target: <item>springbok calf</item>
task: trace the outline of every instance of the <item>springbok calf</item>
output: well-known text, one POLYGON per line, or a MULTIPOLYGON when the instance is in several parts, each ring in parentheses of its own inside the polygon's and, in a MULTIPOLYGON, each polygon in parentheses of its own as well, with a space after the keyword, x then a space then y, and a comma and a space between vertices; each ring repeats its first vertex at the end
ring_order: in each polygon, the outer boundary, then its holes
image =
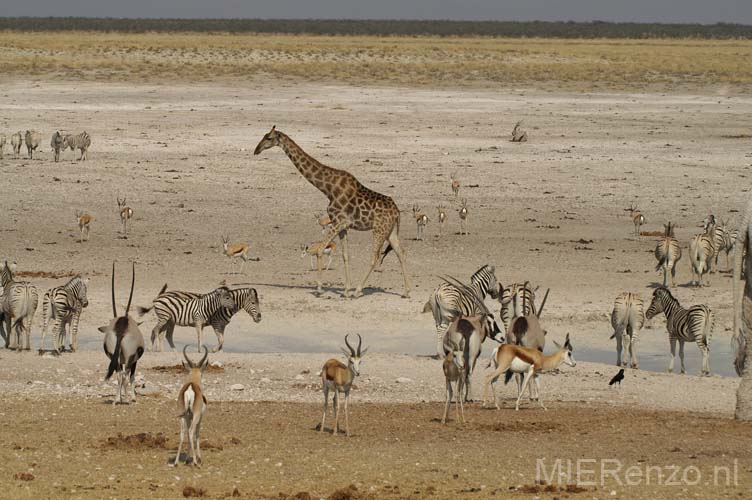
POLYGON ((118 383, 117 394, 113 401, 113 405, 120 403, 126 403, 128 385, 130 384, 133 396, 131 400, 135 402, 135 372, 137 363, 144 351, 144 339, 136 321, 128 314, 132 299, 135 281, 135 261, 132 268, 132 281, 128 303, 123 316, 118 316, 115 300, 115 265, 113 261, 112 280, 112 306, 114 318, 107 325, 99 327, 99 331, 105 334, 104 341, 104 350, 110 361, 105 381, 109 380, 116 371, 118 375, 118 383))
POLYGON ((556 369, 563 363, 575 368, 576 364, 572 354, 573 349, 567 333, 563 347, 554 342, 558 349, 553 355, 545 355, 538 350, 509 344, 500 345, 496 353, 496 362, 497 368, 487 375, 484 396, 483 404, 485 408, 489 389, 492 389, 494 405, 498 410, 499 408, 495 392, 492 388, 492 381, 509 370, 514 373, 524 374, 524 379, 522 387, 518 388, 518 396, 516 402, 515 410, 519 410, 519 405, 523 392, 533 377, 537 388, 539 405, 545 410, 540 392, 540 386, 537 374, 542 373, 556 369))
POLYGON ((125 238, 127 238, 127 226, 128 222, 133 216, 133 210, 126 205, 126 198, 124 197, 121 201, 118 196, 117 200, 119 212, 119 215, 125 238))
POLYGON ((189 371, 189 378, 178 393, 177 404, 181 427, 180 441, 175 460, 172 465, 178 465, 186 433, 188 434, 187 456, 185 461, 186 465, 192 460, 193 465, 197 467, 201 465, 202 461, 200 449, 200 434, 202 421, 207 408, 207 401, 201 386, 202 375, 208 364, 208 348, 204 346, 204 357, 195 365, 187 355, 186 350, 188 346, 186 345, 183 350, 185 361, 182 366, 189 371))
POLYGON ((223 249, 224 254, 230 259, 232 267, 232 273, 235 274, 234 267, 235 263, 235 259, 241 259, 242 261, 240 272, 242 275, 244 265, 249 258, 249 244, 239 243, 230 244, 227 236, 222 235, 223 249))
MULTIPOLYGON (((317 258, 318 251, 322 245, 322 242, 317 242, 300 246, 302 252, 301 257, 310 256, 310 269, 314 271, 314 258, 317 258)), ((328 261, 325 268, 328 272, 331 264, 333 255, 336 253, 337 243, 331 240, 322 251, 322 255, 328 257, 328 261)))
POLYGON ((80 234, 80 243, 82 243, 84 239, 84 234, 85 232, 87 242, 89 239, 90 223, 93 219, 91 215, 78 210, 75 211, 77 222, 79 228, 80 234))
POLYGON ((347 358, 347 366, 336 359, 330 359, 324 365, 321 371, 324 399, 324 411, 319 430, 323 433, 327 414, 328 399, 329 391, 334 390, 333 403, 333 409, 335 421, 332 434, 336 436, 338 432, 339 406, 339 393, 345 393, 345 425, 346 435, 350 437, 349 424, 349 413, 348 406, 350 390, 355 377, 359 375, 361 358, 366 354, 367 348, 361 350, 362 340, 361 335, 357 334, 359 339, 357 350, 353 349, 348 340, 349 335, 345 335, 345 344, 349 350, 341 349, 347 358))
POLYGON ((634 204, 630 204, 629 208, 624 210, 629 212, 634 225, 634 231, 636 236, 640 237, 640 226, 646 223, 645 218, 641 212, 634 204))
POLYGON ((448 353, 443 362, 443 371, 445 376, 446 386, 446 398, 445 409, 441 424, 445 424, 448 417, 450 407, 453 396, 453 389, 452 384, 456 384, 456 397, 455 408, 457 412, 456 420, 464 423, 463 388, 467 376, 463 353, 456 343, 445 344, 445 349, 448 353))
POLYGON ((459 180, 457 178, 457 174, 458 173, 454 172, 450 175, 451 183, 451 188, 455 198, 455 200, 458 196, 461 185, 459 180))

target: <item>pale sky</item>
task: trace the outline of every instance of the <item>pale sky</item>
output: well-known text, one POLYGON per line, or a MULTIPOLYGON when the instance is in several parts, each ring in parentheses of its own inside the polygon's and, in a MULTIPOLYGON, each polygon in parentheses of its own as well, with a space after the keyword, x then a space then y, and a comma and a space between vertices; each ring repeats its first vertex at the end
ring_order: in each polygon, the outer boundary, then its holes
POLYGON ((0 16, 63 16, 153 18, 159 17, 182 18, 250 18, 273 19, 416 19, 590 21, 595 20, 625 22, 700 23, 729 22, 752 25, 752 0, 261 0, 0 0, 0 16))

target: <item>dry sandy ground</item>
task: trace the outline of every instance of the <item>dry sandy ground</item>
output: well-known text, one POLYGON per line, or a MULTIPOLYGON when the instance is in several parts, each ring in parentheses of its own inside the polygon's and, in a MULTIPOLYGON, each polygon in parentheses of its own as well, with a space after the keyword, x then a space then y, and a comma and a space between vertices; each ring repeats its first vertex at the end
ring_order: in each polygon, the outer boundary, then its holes
MULTIPOLYGON (((57 359, 5 352, 0 389, 11 397, 2 440, 8 467, 1 481, 31 496, 122 496, 141 497, 153 482, 165 498, 178 494, 188 474, 163 468, 176 439, 171 402, 181 377, 147 369, 178 363, 178 354, 146 354, 139 374, 149 396, 134 407, 113 409, 103 404, 113 389, 100 383, 105 363, 97 327, 109 317, 109 267, 118 260, 118 300, 126 302, 129 259, 138 260, 134 303, 147 304, 166 281, 172 289, 209 290, 220 282, 253 284, 261 293, 263 321, 256 325, 243 313, 227 331, 226 353, 212 357, 226 368, 220 378, 206 377, 212 401, 241 401, 216 405, 206 438, 224 442, 236 435, 242 444, 207 452, 207 468, 189 479, 218 497, 230 493, 236 480, 243 495, 292 493, 299 488, 323 496, 351 483, 374 497, 425 495, 430 484, 441 497, 520 496, 507 488, 534 483, 534 457, 541 446, 552 457, 609 457, 686 464, 739 458, 742 484, 749 485, 749 443, 727 437, 732 433, 750 435, 746 426, 729 421, 737 379, 632 372, 622 392, 608 391, 605 382, 616 368, 592 362, 614 362, 607 315, 618 292, 634 289, 647 299, 660 277, 653 271, 655 238, 635 238, 625 208, 635 201, 647 217, 646 231, 658 230, 666 219, 680 224, 677 236, 685 243, 708 212, 734 219, 748 194, 751 157, 752 98, 720 95, 564 94, 515 89, 445 90, 293 84, 133 85, 5 81, 0 96, 0 132, 38 128, 47 139, 54 129, 88 130, 93 140, 88 162, 77 163, 69 150, 56 165, 47 146, 34 160, 13 159, 7 148, 0 164, 0 254, 17 260, 20 271, 52 273, 61 278, 30 277, 42 290, 77 272, 91 277, 90 304, 82 320, 82 352, 57 359), (526 280, 552 289, 543 318, 553 340, 571 331, 579 366, 543 380, 551 410, 499 413, 470 408, 471 432, 437 431, 438 404, 442 394, 438 363, 413 356, 435 352, 432 318, 419 312, 441 273, 466 278, 484 263, 493 263, 502 283, 526 280), (415 287, 410 299, 401 299, 402 281, 396 259, 390 256, 361 299, 341 299, 342 259, 325 276, 332 286, 321 299, 312 295, 315 278, 298 247, 320 237, 312 213, 326 208, 326 199, 302 178, 278 148, 254 157, 251 150, 274 123, 320 161, 352 171, 365 185, 394 197, 403 212, 402 234, 415 287), (355 439, 324 445, 310 430, 318 417, 315 371, 349 332, 360 332, 372 348, 356 398, 376 406, 354 405, 355 439), (118 433, 115 424, 127 426, 121 433, 166 432, 166 449, 103 450, 99 442, 118 433), (258 262, 248 262, 244 276, 228 274, 231 264, 220 254, 220 234, 249 243, 258 262), (457 171, 470 208, 470 235, 461 237, 448 175, 457 171), (498 432, 487 427, 507 417, 553 428, 543 433, 498 432), (127 239, 120 238, 115 197, 125 195, 136 213, 127 239), (409 210, 414 202, 430 210, 426 242, 417 242, 409 210), (74 210, 88 210, 93 216, 91 241, 79 245, 74 210), (531 141, 522 145, 507 142, 513 123, 524 117, 531 141), (434 207, 441 202, 450 207, 448 234, 439 240, 434 207), (387 494, 379 475, 395 474, 400 491, 387 494), (83 457, 101 468, 96 481, 87 479, 83 457), (91 422, 91 437, 71 438, 70 430, 91 422), (36 479, 25 483, 11 476, 32 467, 36 479), (66 460, 45 451, 48 443, 59 443, 66 460), (463 462, 459 486, 445 478, 463 462), (300 352, 296 355, 234 355, 247 352, 300 352), (228 389, 234 383, 245 384, 243 392, 228 389), (324 460, 334 450, 343 454, 324 460)), ((727 273, 713 274, 710 288, 690 289, 687 257, 680 262, 676 293, 683 304, 707 302, 717 314, 710 365, 716 373, 729 374, 730 279, 727 273)), ((643 367, 663 370, 669 360, 662 318, 643 332, 640 348, 643 367)), ((355 280, 365 272, 370 245, 368 234, 354 233, 350 245, 355 280)), ((676 495, 676 489, 615 489, 619 497, 676 495)), ((192 329, 177 330, 178 347, 196 340, 192 329)), ((697 374, 696 347, 687 345, 689 374, 697 374)), ((40 313, 34 325, 33 348, 39 344, 40 313)), ((150 315, 141 329, 148 335, 154 320, 150 315)), ((586 492, 587 497, 611 496, 609 491, 586 492)))

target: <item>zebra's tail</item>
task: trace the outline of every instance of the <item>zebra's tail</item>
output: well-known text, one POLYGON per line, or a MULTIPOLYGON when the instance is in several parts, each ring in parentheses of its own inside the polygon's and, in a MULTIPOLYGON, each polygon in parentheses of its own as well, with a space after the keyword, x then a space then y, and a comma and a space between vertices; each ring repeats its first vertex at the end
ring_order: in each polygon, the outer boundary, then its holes
POLYGON ((112 355, 110 359, 110 364, 109 364, 107 373, 105 377, 105 381, 108 381, 111 377, 118 369, 120 365, 120 357, 121 345, 124 334, 118 334, 116 340, 116 344, 112 355))
POLYGON ((658 263, 655 268, 655 271, 659 271, 664 265, 667 261, 668 257, 668 253, 666 251, 661 257, 658 262, 658 263))
MULTIPOLYGON (((137 307, 137 310, 139 317, 143 316, 149 312, 154 308, 154 304, 152 303, 153 304, 149 307, 140 307, 142 306, 137 307)), ((158 293, 154 300, 156 301, 159 296, 163 294, 166 290, 168 286, 166 282, 158 293)))

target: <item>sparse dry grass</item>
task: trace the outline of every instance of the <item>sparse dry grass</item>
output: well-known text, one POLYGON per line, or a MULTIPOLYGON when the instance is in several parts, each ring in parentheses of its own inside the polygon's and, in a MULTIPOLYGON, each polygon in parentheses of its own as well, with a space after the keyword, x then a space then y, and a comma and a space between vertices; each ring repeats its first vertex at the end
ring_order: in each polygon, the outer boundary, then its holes
POLYGON ((752 59, 752 41, 670 40, 605 40, 457 38, 420 37, 369 37, 224 34, 135 34, 72 32, 50 33, 4 33, 0 34, 0 66, 9 77, 29 76, 101 80, 138 80, 167 79, 202 81, 224 78, 267 76, 285 79, 363 83, 426 85, 451 85, 528 84, 544 86, 551 84, 574 88, 593 88, 638 89, 653 86, 747 85, 752 83, 752 65, 742 62, 752 59))

